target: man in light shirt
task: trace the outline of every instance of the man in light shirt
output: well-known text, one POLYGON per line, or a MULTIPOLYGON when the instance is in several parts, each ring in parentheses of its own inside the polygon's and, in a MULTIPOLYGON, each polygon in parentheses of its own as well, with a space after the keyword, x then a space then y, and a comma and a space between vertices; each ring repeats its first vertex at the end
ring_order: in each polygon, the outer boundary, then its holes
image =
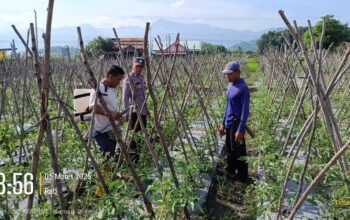
MULTIPOLYGON (((96 98, 96 92, 93 88, 90 94, 90 98, 89 109, 95 111, 95 117, 92 135, 96 142, 99 148, 99 152, 108 159, 115 157, 116 153, 116 140, 111 127, 107 114, 101 105, 98 98, 96 98)), ((115 121, 115 123, 118 127, 122 114, 118 111, 118 103, 117 98, 115 93, 115 89, 123 79, 124 73, 123 69, 116 65, 112 65, 107 72, 105 78, 101 80, 99 84, 99 88, 108 109, 112 116, 115 121)))

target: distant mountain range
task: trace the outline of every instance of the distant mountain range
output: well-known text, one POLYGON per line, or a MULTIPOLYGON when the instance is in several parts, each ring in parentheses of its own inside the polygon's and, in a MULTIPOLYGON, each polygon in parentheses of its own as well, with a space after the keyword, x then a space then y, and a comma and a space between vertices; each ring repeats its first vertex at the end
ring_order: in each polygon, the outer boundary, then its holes
POLYGON ((236 44, 229 49, 233 49, 236 50, 240 48, 240 49, 250 51, 256 51, 257 45, 256 47, 257 40, 254 40, 250 41, 242 41, 237 44, 236 44))
MULTIPOLYGON (((239 44, 242 49, 247 49, 251 50, 254 49, 253 41, 258 39, 261 35, 270 30, 258 31, 260 32, 248 31, 240 31, 229 29, 220 28, 218 27, 205 24, 191 23, 190 24, 178 23, 162 19, 151 23, 150 36, 152 40, 158 35, 164 40, 171 42, 175 41, 176 34, 180 32, 180 40, 196 40, 213 44, 221 44, 228 48, 235 48, 235 45, 239 44), (246 43, 242 43, 243 40, 246 43)), ((78 47, 76 27, 70 26, 57 28, 52 28, 52 38, 51 42, 52 46, 63 46, 67 45, 71 47, 78 47)), ((102 28, 97 28, 88 24, 83 24, 81 27, 84 43, 86 44, 95 37, 99 36, 111 38, 115 37, 111 27, 110 29, 102 28)), ((144 28, 138 27, 121 27, 116 29, 119 37, 143 37, 144 33, 144 28)), ((4 33, 0 32, 0 48, 9 47, 10 41, 15 38, 16 46, 20 51, 24 49, 17 37, 14 33, 4 33)), ((45 29, 38 29, 39 35, 40 37, 45 29)), ((42 39, 39 43, 39 47, 43 47, 42 39)))

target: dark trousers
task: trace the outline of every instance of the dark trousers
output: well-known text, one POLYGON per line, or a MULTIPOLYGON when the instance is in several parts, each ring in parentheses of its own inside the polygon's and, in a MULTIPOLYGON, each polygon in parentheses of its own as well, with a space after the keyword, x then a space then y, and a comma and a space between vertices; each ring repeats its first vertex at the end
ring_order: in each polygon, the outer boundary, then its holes
MULTIPOLYGON (((129 148, 132 150, 132 158, 136 163, 139 159, 139 155, 141 147, 141 141, 139 140, 135 140, 135 138, 133 138, 130 142, 129 148)), ((135 112, 131 114, 131 118, 130 122, 131 130, 134 130, 134 132, 138 132, 138 131, 142 130, 140 123, 141 123, 140 121, 136 127, 137 115, 137 113, 135 112)), ((141 117, 143 124, 145 127, 146 129, 147 124, 147 120, 145 115, 141 115, 141 117)))
POLYGON ((99 153, 103 155, 108 160, 114 157, 115 157, 116 151, 116 140, 107 132, 103 133, 98 133, 94 138, 97 144, 99 149, 99 153))
POLYGON ((238 158, 245 156, 246 156, 246 147, 245 140, 241 143, 236 142, 235 139, 235 134, 237 130, 238 124, 239 123, 235 123, 235 125, 229 128, 226 128, 226 142, 225 146, 227 157, 227 162, 228 166, 227 168, 228 172, 232 174, 236 174, 236 171, 239 179, 240 180, 244 182, 247 181, 248 175, 248 165, 246 161, 238 158))

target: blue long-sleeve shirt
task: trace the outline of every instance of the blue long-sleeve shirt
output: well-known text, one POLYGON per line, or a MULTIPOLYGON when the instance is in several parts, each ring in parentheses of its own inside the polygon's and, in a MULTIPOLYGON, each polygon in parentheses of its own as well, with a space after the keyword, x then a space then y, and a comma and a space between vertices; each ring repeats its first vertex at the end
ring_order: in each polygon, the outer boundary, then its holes
POLYGON ((240 118, 240 122, 237 130, 241 133, 244 133, 246 128, 246 123, 248 118, 249 112, 250 91, 244 80, 245 79, 240 79, 236 82, 230 83, 228 86, 226 94, 226 104, 224 116, 223 123, 226 128, 233 126, 234 122, 234 117, 238 117, 240 118))

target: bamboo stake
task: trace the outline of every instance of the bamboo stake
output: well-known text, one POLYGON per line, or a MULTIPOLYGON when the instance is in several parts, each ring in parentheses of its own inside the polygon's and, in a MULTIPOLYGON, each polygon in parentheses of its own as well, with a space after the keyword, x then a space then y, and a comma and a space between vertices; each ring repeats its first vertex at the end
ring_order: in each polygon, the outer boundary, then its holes
MULTIPOLYGON (((102 96, 102 95, 97 89, 97 94, 102 107, 103 107, 104 111, 107 112, 107 116, 110 122, 113 132, 120 147, 122 153, 126 161, 126 163, 129 168, 135 183, 137 189, 141 194, 144 203, 147 210, 149 214, 153 219, 154 215, 154 214, 152 206, 145 194, 145 191, 140 178, 137 174, 133 164, 131 160, 127 151, 127 147, 123 140, 122 136, 119 130, 115 124, 113 119, 102 96)), ((96 88, 98 89, 97 85, 97 81, 91 68, 86 58, 84 48, 80 27, 77 27, 77 31, 79 42, 80 48, 81 58, 83 62, 87 73, 88 73, 89 77, 89 82, 92 87, 92 88, 96 88)))
POLYGON ((304 140, 306 134, 310 128, 311 124, 312 114, 315 114, 315 111, 318 111, 319 107, 317 106, 315 110, 313 112, 305 122, 303 126, 296 137, 293 143, 287 156, 287 157, 291 157, 295 148, 297 148, 301 145, 303 140, 304 140))
MULTIPOLYGON (((53 12, 54 0, 49 0, 47 19, 46 27, 46 31, 44 41, 45 54, 44 55, 45 59, 44 60, 44 70, 42 73, 42 80, 41 103, 41 118, 42 116, 41 125, 46 131, 46 138, 50 153, 51 157, 51 163, 54 173, 58 176, 60 172, 59 167, 58 159, 55 151, 49 119, 48 108, 49 85, 50 69, 50 62, 51 30, 52 18, 53 12)), ((62 184, 60 178, 54 178, 54 184, 57 190, 58 197, 59 201, 61 215, 62 219, 68 219, 68 215, 67 215, 65 203, 62 190, 62 184)))
POLYGON ((346 144, 335 154, 323 168, 319 173, 312 181, 308 187, 297 202, 296 203, 296 204, 288 217, 288 220, 292 220, 298 210, 309 194, 315 186, 330 168, 339 158, 340 156, 344 154, 346 150, 350 147, 350 140, 348 140, 346 144))
MULTIPOLYGON (((175 109, 179 115, 178 119, 180 120, 174 120, 176 121, 175 126, 177 128, 180 122, 181 126, 182 125, 185 135, 186 139, 190 146, 190 149, 193 151, 191 144, 191 140, 195 140, 194 139, 187 123, 185 118, 175 102, 175 109), (191 136, 191 139, 190 139, 189 135, 191 136), (187 130, 188 132, 188 133, 186 132, 187 130)), ((165 58, 163 49, 162 46, 163 45, 160 45, 157 40, 156 42, 158 45, 162 54, 162 59, 164 59, 165 58)), ((170 97, 174 99, 173 95, 171 94, 175 93, 172 91, 172 87, 170 87, 171 91, 170 97)), ((171 139, 173 139, 172 143, 175 141, 175 133, 171 139)), ((196 145, 194 142, 194 146, 196 147, 196 145)), ((185 88, 185 93, 187 93, 186 90, 185 88)), ((174 107, 171 103, 172 108, 174 107)), ((172 102, 171 98, 170 101, 172 102)), ((175 119, 175 114, 174 117, 175 119)), ((172 146, 172 144, 170 145, 172 146)))
MULTIPOLYGON (((175 169, 171 158, 165 142, 165 138, 161 130, 160 126, 159 117, 157 109, 158 105, 152 88, 153 87, 149 87, 149 91, 153 102, 154 110, 154 120, 155 126, 157 133, 160 138, 161 145, 171 172, 172 177, 174 181, 176 188, 180 187, 178 179, 176 175, 175 169)), ((146 28, 144 38, 144 48, 146 48, 144 51, 145 58, 145 62, 147 77, 147 82, 149 86, 150 86, 151 81, 150 83, 151 76, 149 62, 148 51, 147 47, 148 39, 148 33, 150 24, 148 21, 146 24, 146 28)), ((176 61, 176 57, 178 50, 179 39, 179 35, 178 33, 176 40, 176 48, 174 58, 174 64, 176 61)), ((186 219, 191 219, 186 205, 184 208, 184 212, 186 219)), ((167 87, 166 90, 167 92, 167 87)))
MULTIPOLYGON (((278 220, 280 217, 281 213, 282 205, 284 198, 286 189, 288 184, 289 178, 290 175, 295 161, 297 157, 301 147, 301 143, 303 139, 302 137, 300 140, 296 151, 289 166, 287 173, 284 180, 283 188, 282 188, 280 197, 277 210, 277 214, 276 219, 278 220)), ((310 126, 312 120, 316 122, 318 110, 317 108, 310 116, 308 121, 304 124, 309 124, 310 126)), ((303 134, 305 135, 308 129, 305 129, 303 134)))
MULTIPOLYGON (((213 127, 210 122, 210 118, 204 105, 202 98, 200 96, 198 91, 192 81, 192 79, 190 79, 191 82, 194 86, 194 90, 197 95, 198 99, 202 112, 202 113, 206 119, 207 122, 210 128, 211 132, 209 130, 209 133, 212 133, 213 138, 214 136, 216 137, 215 133, 214 133, 215 131, 213 127)), ((211 148, 209 148, 210 156, 211 154, 212 161, 214 161, 213 152, 211 148)), ((190 75, 186 67, 186 66, 183 65, 184 70, 187 75, 190 75)), ((218 140, 215 138, 214 137, 215 144, 216 145, 212 147, 218 146, 218 140)))
POLYGON ((26 53, 28 52, 31 56, 32 57, 33 57, 33 53, 34 53, 28 46, 18 30, 17 29, 15 25, 11 25, 17 35, 18 36, 25 47, 26 49, 26 53))
MULTIPOLYGON (((310 159, 311 151, 311 150, 313 139, 315 135, 317 119, 316 115, 316 113, 312 123, 311 134, 308 143, 307 149, 307 153, 304 166, 299 178, 299 185, 296 196, 295 197, 295 201, 294 206, 295 206, 297 201, 298 201, 303 188, 303 184, 305 175, 308 165, 310 159)), ((316 105, 317 107, 317 102, 316 105)))
MULTIPOLYGON (((290 31, 299 47, 300 47, 305 59, 307 65, 308 71, 306 71, 303 69, 306 74, 310 76, 311 82, 318 92, 316 93, 319 100, 324 117, 324 123, 330 135, 332 141, 333 147, 335 154, 339 149, 340 144, 341 146, 341 139, 339 131, 337 124, 334 119, 334 117, 330 103, 325 91, 321 84, 316 82, 315 70, 313 65, 312 65, 308 55, 307 54, 304 44, 300 40, 300 35, 297 28, 294 30, 285 16, 283 11, 280 9, 279 13, 290 31)), ((347 173, 348 169, 346 159, 342 156, 339 162, 340 167, 342 171, 343 178, 346 179, 347 177, 347 173)), ((302 62, 299 60, 300 64, 302 62)), ((296 21, 295 24, 296 27, 296 21)))
MULTIPOLYGON (((41 122, 42 120, 41 118, 40 120, 40 124, 37 139, 35 147, 32 158, 32 168, 31 172, 33 176, 33 182, 36 183, 37 181, 37 171, 39 163, 40 157, 40 152, 42 143, 44 136, 45 129, 41 122)), ((39 61, 38 56, 36 45, 36 41, 34 31, 34 25, 31 23, 30 25, 31 33, 33 56, 34 66, 36 70, 35 75, 36 75, 39 94, 41 93, 42 82, 41 71, 41 66, 39 61)), ((30 220, 31 218, 31 212, 33 205, 34 197, 36 188, 36 184, 34 184, 33 190, 32 194, 28 196, 27 210, 26 215, 26 220, 30 220)), ((41 112, 41 117, 43 117, 44 112, 41 112)))
MULTIPOLYGON (((158 157, 154 149, 154 147, 150 140, 149 134, 147 132, 145 128, 146 128, 141 118, 141 114, 140 112, 142 108, 141 109, 135 108, 136 109, 137 119, 135 126, 138 126, 138 122, 139 123, 141 127, 141 131, 143 132, 146 144, 151 153, 153 161, 160 176, 162 176, 162 169, 159 163, 158 157)), ((134 96, 135 86, 133 82, 130 80, 130 76, 128 72, 127 73, 127 79, 129 80, 130 84, 131 92, 133 98, 134 96)), ((113 27, 113 31, 116 37, 118 44, 119 49, 123 55, 123 50, 120 43, 120 39, 119 39, 116 31, 113 27)), ((125 69, 127 68, 127 66, 124 58, 122 54, 122 62, 125 69)), ((121 154, 119 159, 118 157, 118 162, 117 166, 118 168, 121 164, 121 154)), ((147 99, 145 99, 143 105, 141 106, 144 106, 146 102, 147 99)), ((135 131, 134 130, 132 135, 133 136, 135 131)), ((129 148, 125 149, 128 150, 128 149, 129 148)), ((129 125, 128 128, 129 130, 129 125)))

